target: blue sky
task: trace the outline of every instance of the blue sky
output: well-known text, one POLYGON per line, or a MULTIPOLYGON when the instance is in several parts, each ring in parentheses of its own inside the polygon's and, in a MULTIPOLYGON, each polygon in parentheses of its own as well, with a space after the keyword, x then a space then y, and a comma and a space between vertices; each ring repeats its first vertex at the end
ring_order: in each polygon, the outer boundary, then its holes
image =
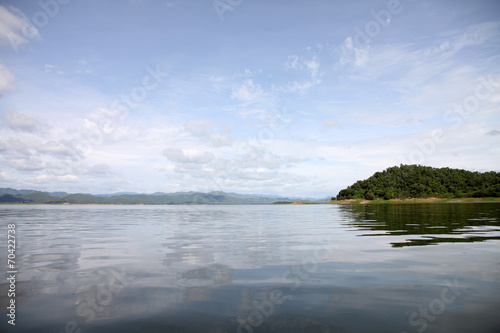
POLYGON ((36 1, 4 1, 0 3, 0 187, 92 193, 134 192, 219 191, 313 197, 333 196, 341 189, 380 170, 403 163, 458 168, 476 171, 500 170, 500 4, 496 1, 329 1, 323 0, 299 1, 223 0, 209 1, 115 1, 43 0, 36 1))

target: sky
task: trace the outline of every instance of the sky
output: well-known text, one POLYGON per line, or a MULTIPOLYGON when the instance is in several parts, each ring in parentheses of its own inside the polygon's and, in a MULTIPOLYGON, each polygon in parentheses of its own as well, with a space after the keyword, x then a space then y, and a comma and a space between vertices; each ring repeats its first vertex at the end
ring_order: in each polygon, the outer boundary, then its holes
POLYGON ((128 191, 142 193, 190 191, 213 191, 321 198, 333 196, 351 184, 394 165, 413 164, 480 171, 500 171, 500 3, 495 0, 447 0, 435 1, 413 0, 367 1, 291 0, 164 0, 106 1, 94 0, 0 1, 0 187, 99 194, 128 191))

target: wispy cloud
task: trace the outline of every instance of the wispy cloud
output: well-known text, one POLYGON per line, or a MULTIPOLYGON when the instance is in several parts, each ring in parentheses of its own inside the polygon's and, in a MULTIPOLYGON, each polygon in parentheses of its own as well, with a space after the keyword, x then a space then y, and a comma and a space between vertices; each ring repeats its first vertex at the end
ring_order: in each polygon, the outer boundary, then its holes
POLYGON ((472 169, 497 169, 500 92, 498 57, 500 24, 481 2, 471 14, 463 3, 429 2, 425 4, 409 2, 404 11, 381 25, 380 34, 361 46, 349 35, 377 9, 370 3, 343 4, 340 15, 338 4, 296 5, 287 7, 288 15, 281 15, 282 5, 258 3, 238 8, 222 23, 206 5, 169 0, 161 2, 122 3, 81 5, 78 10, 61 10, 49 29, 43 29, 44 41, 25 14, 42 10, 37 2, 19 3, 18 8, 0 5, 0 45, 4 50, 0 67, 0 182, 5 186, 53 190, 60 189, 97 193, 123 191, 225 190, 234 192, 326 196, 376 171, 399 163, 440 129, 447 137, 421 162, 434 166, 453 166, 472 169), (447 112, 473 95, 482 79, 491 81, 487 96, 458 124, 446 118, 447 112), (144 91, 146 68, 159 68, 165 73, 156 89, 144 91), (12 53, 12 37, 27 46, 26 31, 41 41, 12 53), (126 109, 112 102, 135 94, 137 107, 126 109), (455 13, 444 19, 434 13, 455 13), (312 15, 303 15, 304 6, 312 15), (299 16, 304 24, 296 24, 299 16))
POLYGON ((40 39, 41 36, 37 28, 32 25, 26 15, 16 8, 12 6, 8 6, 0 5, 0 45, 3 46, 17 47, 28 43, 27 36, 31 39, 40 39))
POLYGON ((49 126, 46 123, 36 117, 21 111, 15 111, 11 109, 6 109, 2 117, 2 124, 15 131, 28 132, 32 133, 37 132, 41 132, 49 126))
POLYGON ((163 154, 170 160, 174 162, 181 163, 187 163, 204 164, 209 162, 213 160, 215 156, 211 153, 206 151, 202 151, 197 149, 179 149, 169 148, 164 150, 163 154))
POLYGON ((16 87, 14 80, 14 76, 11 71, 4 66, 4 65, 0 63, 0 97, 3 92, 13 91, 16 87))
POLYGON ((321 83, 321 78, 322 74, 320 71, 320 63, 319 58, 316 54, 309 58, 304 58, 297 55, 289 55, 284 65, 287 70, 302 71, 306 71, 308 74, 308 78, 298 81, 289 82, 282 87, 276 88, 286 93, 294 93, 305 94, 308 90, 317 85, 321 83))
POLYGON ((264 94, 264 93, 260 85, 255 83, 250 79, 248 79, 243 82, 243 84, 236 88, 232 90, 231 98, 233 98, 242 101, 244 105, 248 105, 260 101, 264 94))

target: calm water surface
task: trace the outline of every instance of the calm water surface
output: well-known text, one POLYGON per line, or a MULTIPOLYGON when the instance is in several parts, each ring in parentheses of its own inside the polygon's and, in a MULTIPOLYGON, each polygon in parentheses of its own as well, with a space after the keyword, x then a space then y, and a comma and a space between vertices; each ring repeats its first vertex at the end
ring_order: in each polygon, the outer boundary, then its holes
POLYGON ((2 251, 0 285, 1 315, 0 332, 321 332, 500 332, 500 203, 480 204, 437 204, 358 206, 312 205, 221 206, 0 206, 2 248, 7 249, 7 224, 16 224, 16 327, 9 325, 5 310, 8 304, 7 251, 2 251))

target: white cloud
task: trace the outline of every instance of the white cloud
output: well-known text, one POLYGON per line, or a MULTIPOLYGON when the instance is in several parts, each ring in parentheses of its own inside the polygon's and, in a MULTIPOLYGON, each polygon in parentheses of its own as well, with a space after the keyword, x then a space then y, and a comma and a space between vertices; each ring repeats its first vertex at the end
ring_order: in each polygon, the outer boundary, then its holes
POLYGON ((164 150, 163 155, 173 162, 182 163, 186 163, 203 164, 208 163, 213 160, 215 156, 211 153, 206 151, 202 151, 197 149, 178 149, 168 148, 164 150))
POLYGON ((54 65, 46 64, 45 63, 44 68, 45 73, 55 73, 59 75, 61 75, 65 73, 63 70, 59 69, 59 67, 54 65))
POLYGON ((57 183, 77 183, 82 180, 77 176, 75 175, 70 175, 58 176, 50 175, 42 174, 44 175, 39 175, 35 177, 29 178, 26 179, 26 182, 36 184, 43 185, 57 183))
POLYGON ((230 134, 231 127, 228 128, 219 132, 215 132, 215 125, 214 121, 206 119, 202 119, 189 122, 184 125, 185 130, 191 135, 195 137, 200 140, 204 144, 208 144, 214 147, 226 147, 232 144, 233 140, 230 134))
POLYGON ((108 165, 104 163, 99 163, 101 164, 91 165, 84 165, 82 166, 78 169, 79 173, 96 177, 104 177, 108 178, 114 176, 116 176, 115 172, 113 172, 109 165, 108 165))
POLYGON ((37 29, 32 25, 27 17, 19 10, 12 6, 5 7, 7 6, 0 5, 0 45, 5 46, 11 46, 16 50, 20 45, 27 44, 30 39, 39 39, 40 35, 37 29))
POLYGON ((33 149, 37 149, 39 153, 45 153, 50 154, 59 158, 70 159, 76 161, 80 159, 80 156, 78 151, 74 146, 72 142, 65 140, 58 141, 48 141, 44 142, 33 149))
POLYGON ((239 166, 244 169, 249 168, 254 168, 262 170, 270 169, 271 170, 277 170, 284 166, 287 161, 280 156, 276 154, 271 153, 263 149, 259 150, 255 149, 241 156, 241 160, 239 166))
POLYGON ((334 70, 338 70, 346 68, 353 70, 359 70, 363 68, 368 63, 370 51, 370 45, 364 48, 360 48, 356 47, 353 41, 352 37, 348 36, 340 46, 336 47, 333 51, 339 59, 334 66, 334 70))
MULTIPOLYGON (((29 186, 28 180, 47 189, 60 186, 95 193, 105 188, 150 192, 175 190, 220 189, 226 191, 295 194, 334 192, 336 186, 346 186, 360 178, 399 162, 399 156, 406 156, 419 146, 415 142, 428 138, 432 129, 453 125, 443 124, 442 113, 474 92, 478 78, 497 71, 496 52, 499 32, 497 22, 469 26, 462 19, 460 29, 432 35, 429 27, 446 26, 447 21, 431 22, 421 30, 409 31, 423 16, 390 22, 392 28, 381 30, 379 36, 362 48, 355 44, 353 38, 338 35, 353 29, 350 14, 335 22, 335 28, 315 35, 320 45, 304 48, 309 42, 300 31, 291 30, 292 50, 280 54, 277 45, 253 44, 255 40, 248 40, 245 58, 252 61, 242 62, 238 49, 222 45, 217 59, 200 51, 191 55, 168 53, 142 54, 116 62, 115 47, 84 54, 72 60, 74 69, 50 59, 47 48, 37 48, 37 52, 24 52, 20 58, 7 51, 5 65, 0 65, 0 94, 14 89, 14 77, 21 89, 3 98, 0 132, 0 179, 11 179, 12 187, 29 186), (142 82, 141 71, 147 59, 154 59, 169 69, 169 77, 136 108, 128 113, 103 106, 142 82), (75 72, 84 74, 91 70, 99 75, 68 75, 75 72), (331 40, 339 42, 332 57, 331 40), (132 69, 122 76, 121 65, 128 66, 132 69), (276 57, 260 57, 272 49, 276 57), (392 24, 402 24, 397 30, 392 24)), ((440 151, 428 156, 425 163, 437 165, 447 159, 459 165, 472 166, 476 158, 481 168, 489 165, 495 168, 493 161, 498 154, 498 104, 500 97, 498 86, 496 92, 462 123, 465 136, 450 131, 448 141, 439 146, 440 151), (489 125, 476 128, 481 122, 489 125)), ((0 46, 12 45, 8 36, 24 39, 21 44, 31 41, 21 30, 30 20, 13 7, 0 6, 0 46)), ((77 46, 84 50, 93 50, 92 44, 99 36, 90 37, 77 46)), ((73 21, 76 12, 67 11, 67 20, 52 22, 58 25, 73 21)), ((52 34, 56 28, 45 31, 52 34)))
POLYGON ((128 114, 126 112, 108 108, 98 107, 85 115, 86 117, 77 121, 76 128, 77 126, 78 139, 81 143, 88 142, 95 146, 96 145, 100 145, 104 142, 128 140, 132 137, 142 138, 140 131, 134 128, 134 123, 128 118, 128 114))
POLYGON ((322 82, 321 78, 322 74, 320 71, 320 62, 318 56, 314 54, 310 59, 306 58, 300 57, 296 55, 290 55, 284 65, 286 69, 291 70, 306 70, 308 78, 287 83, 282 87, 280 87, 277 89, 285 93, 294 93, 305 94, 308 90, 322 82))
POLYGON ((264 96, 264 92, 259 84, 254 83, 252 79, 246 79, 242 85, 232 91, 231 98, 240 100, 246 104, 255 103, 264 96))
POLYGON ((4 65, 0 63, 0 93, 14 90, 16 88, 14 80, 14 76, 4 65))
POLYGON ((213 134, 210 138, 210 141, 213 147, 219 148, 222 147, 227 147, 231 146, 233 142, 233 138, 228 134, 230 133, 215 133, 217 134, 213 134))
POLYGON ((338 59, 334 67, 335 70, 344 70, 357 74, 349 76, 352 78, 372 80, 401 74, 406 81, 406 85, 415 86, 444 71, 454 64, 452 57, 465 48, 473 46, 478 47, 484 45, 490 39, 498 36, 500 29, 500 22, 489 22, 469 26, 464 30, 451 32, 439 38, 433 43, 424 47, 417 41, 403 44, 385 44, 360 48, 356 47, 351 37, 346 38, 342 44, 332 50, 338 59))
POLYGON ((40 138, 10 138, 4 139, 0 139, 0 161, 5 165, 20 171, 27 170, 58 169, 70 164, 81 161, 81 156, 77 150, 71 142, 65 140, 55 141, 46 141, 40 138))
POLYGON ((324 125, 330 128, 337 127, 339 127, 339 123, 336 120, 332 119, 325 119, 324 121, 324 125))
POLYGON ((491 130, 486 133, 486 135, 491 136, 496 136, 500 135, 500 131, 495 129, 493 130, 491 130))
POLYGON ((310 81, 304 81, 300 82, 296 81, 297 82, 289 83, 283 90, 284 92, 293 93, 297 92, 302 94, 306 93, 309 89, 317 85, 320 82, 310 81))
POLYGON ((483 45, 485 43, 492 37, 497 37, 500 31, 500 22, 483 22, 485 23, 476 24, 469 26, 463 33, 450 33, 451 36, 447 36, 443 39, 437 42, 433 47, 429 48, 424 51, 425 56, 437 55, 441 57, 449 57, 454 55, 461 50, 466 47, 483 45))
MULTIPOLYGON (((70 189, 63 184, 71 184, 72 192, 77 188, 85 189, 90 183, 97 187, 112 183, 115 188, 121 184, 127 183, 122 176, 118 175, 106 164, 101 162, 96 164, 88 163, 85 156, 78 149, 75 141, 69 139, 69 133, 52 128, 48 128, 43 132, 36 130, 38 122, 28 117, 19 117, 19 112, 14 117, 10 117, 10 125, 15 125, 14 128, 23 127, 24 131, 6 132, 2 134, 7 134, 5 138, 0 138, 0 165, 13 176, 9 177, 16 187, 40 188, 44 190, 59 190, 70 189), (99 180, 99 185, 93 184, 99 180), (17 175, 18 179, 11 177, 17 175), (32 130, 31 132, 24 130, 32 130)), ((96 150, 104 148, 95 146, 96 150)), ((93 158, 97 153, 87 157, 93 158)))
POLYGON ((310 71, 311 77, 312 80, 315 81, 318 79, 319 73, 320 64, 317 56, 315 56, 310 60, 306 60, 305 63, 306 66, 309 71, 310 71))
POLYGON ((197 120, 186 123, 185 126, 186 129, 191 135, 202 138, 205 138, 211 134, 213 130, 214 126, 214 122, 211 120, 205 119, 201 119, 203 120, 197 120))
POLYGON ((44 68, 45 73, 51 72, 52 70, 56 68, 56 66, 48 64, 46 64, 45 63, 44 68))
POLYGON ((289 55, 287 60, 284 65, 285 65, 285 68, 290 69, 297 69, 299 66, 299 57, 296 55, 289 55))
POLYGON ((11 180, 10 178, 5 171, 0 171, 0 182, 6 182, 11 180))
POLYGON ((255 118, 264 121, 269 118, 269 113, 266 109, 262 108, 253 108, 251 109, 245 109, 240 111, 239 114, 241 116, 245 119, 248 118, 255 118))
POLYGON ((48 125, 36 117, 20 111, 14 111, 10 109, 6 109, 2 117, 3 123, 13 130, 17 131, 34 133, 35 132, 39 132, 45 130, 48 126, 48 125))

